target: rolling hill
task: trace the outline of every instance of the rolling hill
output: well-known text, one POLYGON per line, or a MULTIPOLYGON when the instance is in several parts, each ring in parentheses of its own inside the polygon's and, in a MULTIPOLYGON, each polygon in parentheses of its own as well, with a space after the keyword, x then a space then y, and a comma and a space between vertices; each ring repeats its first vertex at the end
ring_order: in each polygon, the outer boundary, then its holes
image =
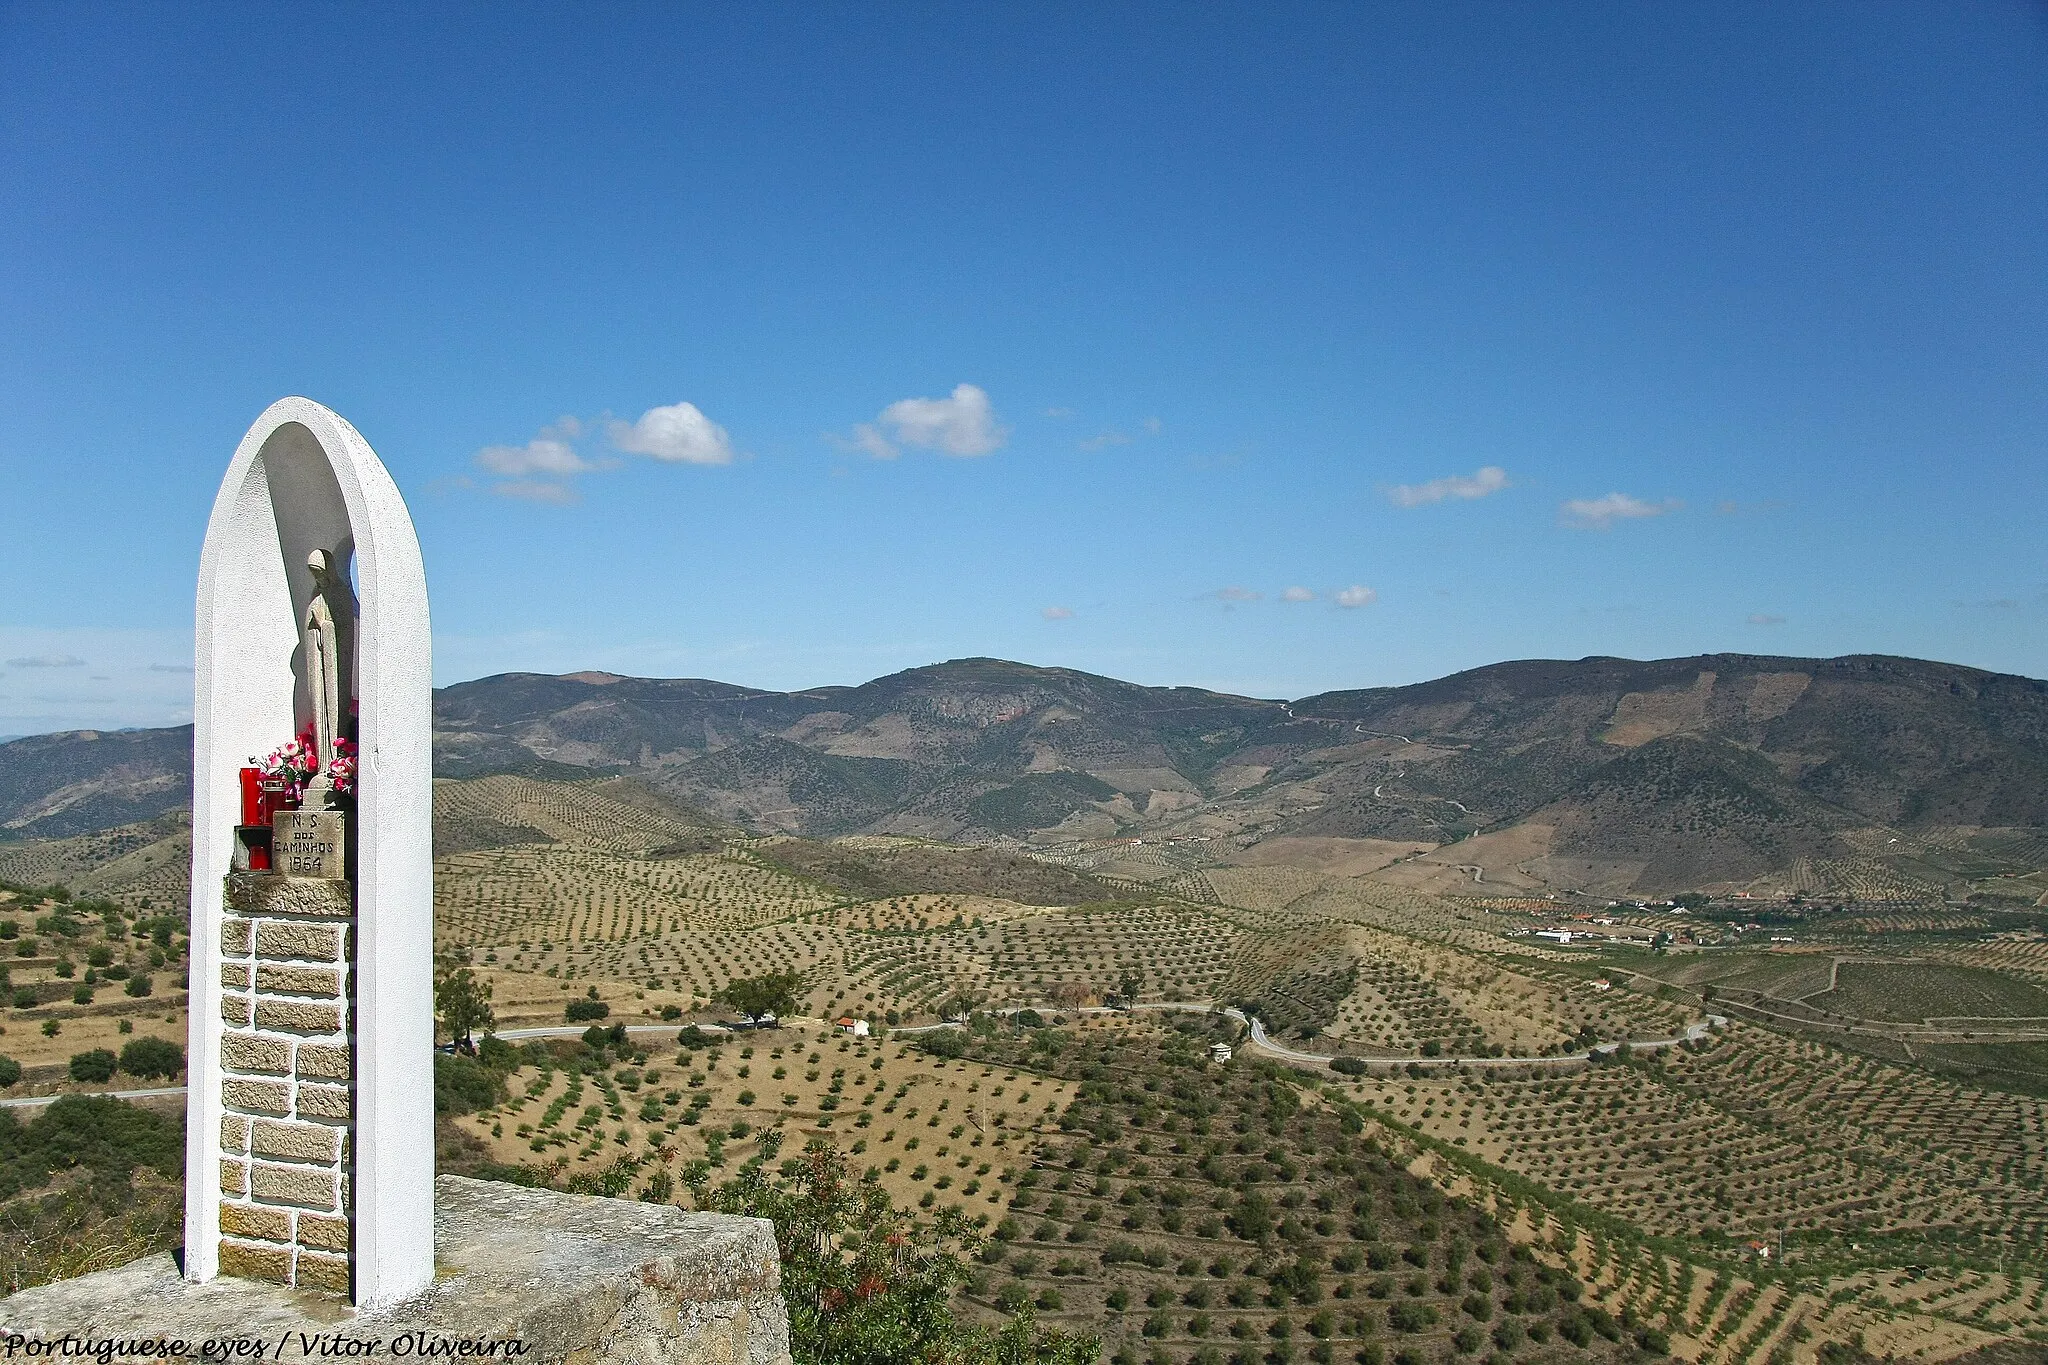
MULTIPOLYGON (((1059 850, 1136 838, 1180 848, 1208 863, 1271 858, 1282 841, 1343 858, 1385 848, 1383 878, 1435 890, 1470 881, 1513 889, 1649 895, 1699 887, 1857 896, 1887 886, 1909 897, 1967 893, 1977 881, 2003 877, 2002 894, 2036 899, 2035 833, 2048 825, 2048 683, 1939 663, 1870 655, 1824 660, 1718 655, 1644 662, 1608 658, 1501 663, 1418 685, 1327 693, 1290 702, 1133 684, 1068 670, 975 658, 910 670, 857 686, 774 693, 705 680, 507 674, 445 688, 436 695, 436 772, 455 780, 513 776, 556 782, 629 777, 694 822, 821 839, 866 833, 1059 850)), ((188 729, 43 735, 0 745, 0 839, 72 838, 154 819, 185 805, 188 729)), ((527 841, 531 829, 464 831, 459 840, 527 841)))

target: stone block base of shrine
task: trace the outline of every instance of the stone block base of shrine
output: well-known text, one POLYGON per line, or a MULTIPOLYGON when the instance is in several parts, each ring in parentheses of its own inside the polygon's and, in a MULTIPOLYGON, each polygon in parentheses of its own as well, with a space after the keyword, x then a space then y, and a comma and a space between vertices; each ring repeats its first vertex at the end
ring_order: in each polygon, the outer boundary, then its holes
POLYGON ((235 1361, 354 1358, 372 1360, 479 1358, 528 1365, 789 1365, 789 1329, 772 1226, 766 1220, 692 1213, 670 1206, 578 1196, 442 1175, 435 1183, 435 1282, 420 1294, 383 1312, 359 1312, 339 1296, 224 1276, 200 1285, 184 1281, 169 1254, 27 1290, 0 1302, 0 1340, 81 1343, 64 1354, 119 1360, 235 1361), (122 1348, 102 1355, 97 1344, 111 1340, 122 1348))

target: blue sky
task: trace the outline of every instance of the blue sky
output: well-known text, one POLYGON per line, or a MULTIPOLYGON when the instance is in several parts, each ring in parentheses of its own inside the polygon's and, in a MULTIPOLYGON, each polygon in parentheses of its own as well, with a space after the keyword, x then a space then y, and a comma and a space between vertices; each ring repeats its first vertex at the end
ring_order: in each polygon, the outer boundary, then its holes
POLYGON ((241 431, 276 396, 305 393, 349 416, 389 464, 418 522, 433 592, 439 682, 516 669, 705 676, 776 688, 843 682, 976 653, 1272 696, 1418 680, 1510 657, 1889 651, 2048 676, 2048 18, 2030 4, 1893 5, 1829 5, 715 6, 0 6, 0 733, 184 720, 193 580, 207 507, 241 431))

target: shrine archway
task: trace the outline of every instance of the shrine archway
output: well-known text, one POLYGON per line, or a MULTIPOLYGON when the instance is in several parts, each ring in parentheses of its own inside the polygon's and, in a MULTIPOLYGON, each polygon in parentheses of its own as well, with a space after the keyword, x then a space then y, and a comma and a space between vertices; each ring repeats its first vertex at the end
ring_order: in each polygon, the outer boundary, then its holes
POLYGON ((428 602, 417 536, 395 483, 351 424, 320 404, 296 396, 273 403, 247 432, 228 467, 210 517, 199 571, 196 624, 187 1194, 184 1275, 199 1282, 227 1272, 351 1294, 359 1306, 389 1305, 433 1279, 432 885, 431 666, 428 602), (297 888, 281 875, 256 898, 235 859, 243 806, 240 769, 303 730, 313 718, 300 630, 318 588, 308 559, 323 551, 359 599, 341 714, 354 714, 358 752, 346 878, 297 888))

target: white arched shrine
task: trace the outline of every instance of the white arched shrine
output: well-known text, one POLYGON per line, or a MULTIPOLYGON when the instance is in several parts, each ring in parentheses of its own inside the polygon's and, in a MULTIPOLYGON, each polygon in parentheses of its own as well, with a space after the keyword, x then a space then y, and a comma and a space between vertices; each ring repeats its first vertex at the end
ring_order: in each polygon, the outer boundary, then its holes
POLYGON ((297 396, 273 403, 244 436, 216 496, 202 554, 197 595, 194 735, 190 1065, 184 1275, 195 1282, 235 1273, 350 1294, 359 1307, 387 1306, 427 1286, 433 1278, 433 1118, 431 670, 427 592, 416 533, 394 482, 359 432, 325 406, 297 396), (281 876, 259 904, 228 888, 243 810, 239 770, 310 724, 322 679, 309 691, 301 628, 318 589, 308 558, 324 550, 341 582, 352 578, 359 603, 339 714, 356 714, 359 771, 347 880, 312 883, 281 876))

